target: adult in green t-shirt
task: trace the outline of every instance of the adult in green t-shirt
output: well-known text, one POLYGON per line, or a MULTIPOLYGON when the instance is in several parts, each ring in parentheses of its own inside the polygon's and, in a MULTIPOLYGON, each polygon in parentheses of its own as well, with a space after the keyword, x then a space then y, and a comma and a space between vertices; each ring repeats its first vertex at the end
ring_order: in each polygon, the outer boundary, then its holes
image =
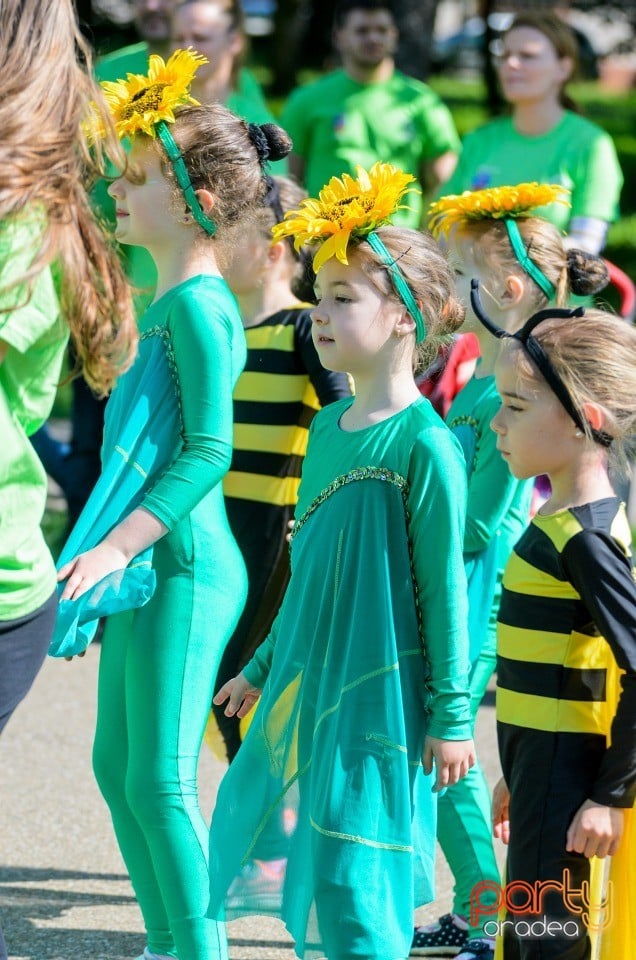
POLYGON ((580 115, 566 92, 566 85, 576 71, 578 52, 576 38, 566 23, 550 11, 532 11, 518 14, 503 37, 497 68, 502 91, 511 108, 511 114, 488 123, 465 136, 459 162, 452 176, 438 193, 446 195, 476 189, 535 181, 560 184, 570 191, 570 208, 557 202, 537 212, 568 234, 567 243, 597 255, 603 249, 609 224, 618 217, 618 202, 623 179, 612 138, 597 125, 580 115))
MULTIPOLYGON (((449 110, 428 86, 397 71, 394 62, 398 33, 390 4, 384 0, 341 0, 336 10, 334 40, 343 67, 295 91, 284 108, 280 121, 293 140, 293 152, 290 158, 290 170, 306 187, 311 197, 316 195, 332 176, 353 175, 358 164, 367 169, 377 161, 388 162, 416 177, 425 194, 449 178, 455 164, 459 147, 459 139, 449 110)), ((421 225, 423 202, 420 194, 411 194, 407 200, 409 209, 398 210, 393 219, 393 223, 417 228, 421 225)))

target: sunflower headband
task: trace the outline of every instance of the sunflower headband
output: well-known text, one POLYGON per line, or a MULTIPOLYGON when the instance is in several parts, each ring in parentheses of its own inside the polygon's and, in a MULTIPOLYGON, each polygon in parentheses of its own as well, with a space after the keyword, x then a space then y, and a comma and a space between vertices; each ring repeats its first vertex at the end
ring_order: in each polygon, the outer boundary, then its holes
POLYGON ((435 238, 446 237, 455 225, 485 220, 503 220, 515 257, 523 269, 540 288, 548 300, 552 300, 557 292, 554 285, 529 255, 518 227, 516 220, 528 216, 535 208, 556 202, 568 205, 567 190, 559 185, 541 184, 535 182, 465 192, 460 195, 448 195, 433 203, 429 209, 429 227, 435 238))
POLYGON ((206 58, 189 49, 175 51, 166 62, 158 55, 150 55, 148 76, 128 73, 126 79, 115 82, 103 81, 101 85, 119 137, 132 139, 139 133, 159 138, 171 163, 177 180, 187 204, 195 219, 208 235, 213 236, 216 231, 216 223, 204 213, 197 197, 180 151, 167 125, 175 121, 174 109, 186 105, 199 105, 188 91, 198 67, 207 62, 206 58))
POLYGON ((589 432, 595 442, 604 447, 609 447, 613 441, 613 437, 604 431, 592 428, 576 405, 565 383, 553 365, 548 355, 538 340, 533 335, 533 330, 546 319, 567 319, 584 316, 585 311, 581 306, 573 309, 561 308, 547 308, 536 313, 528 319, 522 328, 514 333, 510 333, 496 325, 484 311, 479 292, 479 281, 472 278, 470 295, 472 307, 476 316, 489 332, 499 339, 511 339, 516 341, 533 361, 550 388, 573 421, 585 433, 589 432))
POLYGON ((343 173, 342 178, 333 177, 320 192, 317 199, 308 198, 302 201, 299 209, 288 211, 283 220, 272 228, 274 241, 293 236, 295 249, 299 250, 303 245, 320 243, 320 248, 313 258, 313 268, 316 273, 334 255, 339 262, 348 265, 347 248, 350 241, 366 240, 388 270, 394 288, 416 324, 416 342, 424 340, 426 333, 424 317, 408 284, 394 259, 376 232, 376 228, 390 223, 391 216, 406 205, 400 204, 402 197, 416 188, 407 186, 416 179, 387 163, 376 162, 368 172, 360 166, 356 167, 357 179, 343 173))

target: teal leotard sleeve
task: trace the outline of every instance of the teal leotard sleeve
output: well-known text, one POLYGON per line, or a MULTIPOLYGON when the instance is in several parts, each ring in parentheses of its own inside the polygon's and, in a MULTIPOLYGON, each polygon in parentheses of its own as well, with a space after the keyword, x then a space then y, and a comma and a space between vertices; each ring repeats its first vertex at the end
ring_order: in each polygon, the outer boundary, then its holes
POLYGON ((466 499, 465 470, 457 443, 446 429, 437 428, 422 432, 412 450, 409 474, 409 524, 413 569, 418 589, 423 638, 430 671, 431 711, 428 732, 431 736, 455 740, 468 739, 472 736, 469 704, 468 677, 467 592, 462 547, 466 499))
POLYGON ((500 406, 499 396, 493 398, 479 413, 481 427, 478 434, 478 444, 468 482, 468 502, 464 542, 464 550, 467 554, 482 550, 488 546, 499 530, 510 509, 512 502, 518 494, 519 482, 510 472, 506 463, 496 448, 497 436, 489 427, 490 420, 495 416, 500 406))
POLYGON ((179 390, 182 421, 182 447, 172 463, 145 497, 141 504, 170 529, 191 512, 200 500, 220 482, 230 465, 232 448, 232 390, 243 361, 245 347, 239 320, 238 327, 232 316, 235 308, 228 291, 229 310, 222 296, 213 300, 207 291, 198 289, 196 282, 171 300, 167 320, 179 390))

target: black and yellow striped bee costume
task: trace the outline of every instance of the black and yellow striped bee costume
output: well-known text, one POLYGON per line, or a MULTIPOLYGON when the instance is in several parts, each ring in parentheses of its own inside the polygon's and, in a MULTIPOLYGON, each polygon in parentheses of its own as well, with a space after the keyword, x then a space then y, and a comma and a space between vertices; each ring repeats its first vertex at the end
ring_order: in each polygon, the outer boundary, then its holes
MULTIPOLYGON (((536 516, 516 546, 505 572, 498 624, 497 726, 502 769, 510 794, 511 839, 508 856, 508 879, 533 884, 539 880, 562 880, 565 868, 569 869, 571 887, 578 888, 590 875, 589 859, 566 851, 566 833, 575 814, 586 798, 610 806, 631 808, 636 794, 636 589, 631 562, 630 531, 623 507, 617 498, 608 498, 545 516, 536 516), (620 696, 611 693, 619 682, 620 696)), ((587 960, 591 947, 583 925, 577 938, 520 941, 515 937, 505 938, 505 960, 552 960, 587 960)), ((572 920, 572 914, 560 893, 546 894, 544 912, 550 920, 572 920)))

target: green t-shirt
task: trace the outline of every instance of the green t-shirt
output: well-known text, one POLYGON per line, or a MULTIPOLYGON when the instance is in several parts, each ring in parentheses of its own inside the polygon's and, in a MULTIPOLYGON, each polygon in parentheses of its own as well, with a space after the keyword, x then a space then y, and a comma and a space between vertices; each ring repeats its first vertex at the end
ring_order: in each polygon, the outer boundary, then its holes
MULTIPOLYGON (((293 92, 284 108, 280 121, 293 140, 295 153, 305 161, 305 185, 310 195, 315 197, 332 176, 340 176, 345 172, 355 176, 356 164, 368 168, 378 161, 391 163, 420 180, 424 164, 450 151, 458 152, 459 141, 450 112, 435 93, 423 83, 396 71, 388 81, 372 84, 362 84, 353 79, 343 70, 337 70, 293 92)), ((421 221, 422 199, 418 194, 411 194, 405 199, 411 208, 398 211, 392 220, 397 224, 417 228, 421 221)))
POLYGON ((475 130, 465 137, 459 162, 450 180, 437 191, 438 195, 458 194, 464 191, 535 181, 560 184, 570 191, 571 208, 555 203, 536 211, 562 230, 566 230, 572 217, 589 217, 611 222, 618 217, 618 203, 623 177, 611 137, 594 123, 567 110, 559 123, 548 133, 536 136, 521 135, 515 129, 510 117, 498 119, 475 130))
MULTIPOLYGON (((126 73, 146 74, 148 69, 149 52, 147 43, 142 42, 119 49, 99 59, 94 69, 97 81, 116 81, 126 77, 126 73)), ((144 247, 126 246, 124 252, 127 275, 136 291, 136 302, 137 314, 141 315, 152 301, 157 279, 156 267, 151 256, 144 247)), ((240 70, 238 89, 230 94, 227 104, 228 109, 250 122, 259 123, 276 122, 266 105, 260 86, 248 70, 240 70)), ((103 219, 113 228, 116 222, 114 202, 107 192, 108 183, 100 180, 93 190, 92 198, 103 219)), ((279 161, 271 165, 271 172, 282 175, 287 173, 287 161, 279 161)))
POLYGON ((0 620, 11 620, 30 614, 45 602, 55 589, 56 579, 55 568, 40 527, 46 500, 46 474, 28 438, 48 417, 55 397, 69 330, 61 318, 59 302, 51 270, 44 268, 35 279, 31 294, 24 285, 5 291, 5 287, 20 276, 31 264, 39 246, 42 224, 38 214, 1 224, 0 232, 0 338, 9 348, 0 367, 0 435, 2 447, 0 458, 0 620))

